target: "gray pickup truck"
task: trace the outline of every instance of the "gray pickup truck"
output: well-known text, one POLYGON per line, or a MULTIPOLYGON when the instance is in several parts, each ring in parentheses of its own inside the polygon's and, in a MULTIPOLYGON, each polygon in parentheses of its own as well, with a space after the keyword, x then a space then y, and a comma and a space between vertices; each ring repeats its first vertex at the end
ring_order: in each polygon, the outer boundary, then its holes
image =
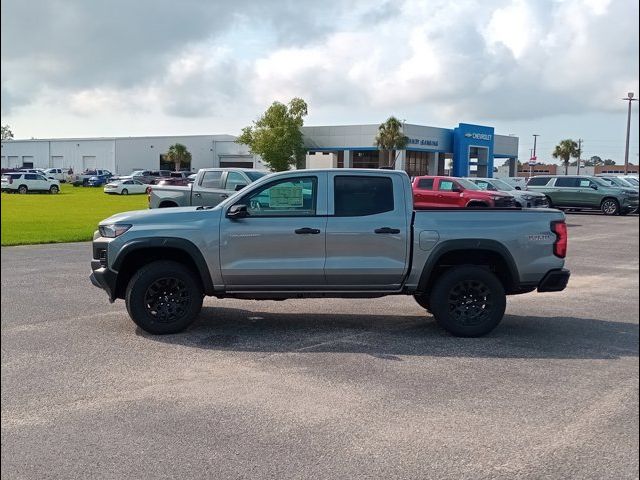
POLYGON ((273 174, 262 178, 214 207, 194 207, 124 212, 102 221, 93 238, 92 283, 107 291, 110 300, 124 299, 130 316, 139 327, 153 334, 176 333, 188 327, 198 316, 205 296, 281 300, 290 298, 323 297, 373 298, 388 295, 412 295, 420 306, 432 313, 439 324, 454 335, 473 337, 489 333, 502 319, 506 305, 506 295, 564 290, 571 274, 563 267, 568 243, 564 213, 551 209, 455 209, 413 210, 411 182, 404 172, 384 170, 334 169, 330 170, 302 170, 273 174))
POLYGON ((247 169, 233 168, 207 168, 199 170, 193 183, 188 186, 153 186, 149 188, 149 208, 160 208, 194 206, 214 206, 256 180, 265 176, 268 172, 247 169))

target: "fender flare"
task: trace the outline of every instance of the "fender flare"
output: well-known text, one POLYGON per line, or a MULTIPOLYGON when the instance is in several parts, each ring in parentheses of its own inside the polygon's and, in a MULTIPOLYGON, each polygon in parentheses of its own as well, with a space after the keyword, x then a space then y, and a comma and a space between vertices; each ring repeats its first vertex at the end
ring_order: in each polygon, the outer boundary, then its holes
POLYGON ((515 260, 506 246, 496 240, 484 239, 459 239, 457 240, 448 240, 438 244, 433 250, 427 259, 423 268, 418 285, 418 291, 422 292, 426 291, 428 281, 435 267, 443 256, 450 252, 458 250, 486 250, 500 255, 506 263, 509 272, 510 280, 510 284, 506 290, 516 289, 520 282, 520 278, 518 269, 515 260))
POLYGON ((112 269, 117 272, 119 271, 125 258, 131 253, 135 251, 147 248, 170 248, 180 250, 190 256, 196 266, 204 288, 204 292, 209 296, 214 290, 213 284, 208 266, 200 249, 193 243, 186 239, 175 237, 141 237, 126 242, 119 250, 117 255, 112 264, 112 269))

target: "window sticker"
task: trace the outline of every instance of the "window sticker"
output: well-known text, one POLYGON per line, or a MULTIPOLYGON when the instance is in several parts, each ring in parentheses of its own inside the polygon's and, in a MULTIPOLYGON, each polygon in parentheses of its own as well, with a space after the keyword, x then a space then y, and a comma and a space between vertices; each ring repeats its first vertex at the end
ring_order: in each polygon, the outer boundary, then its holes
POLYGON ((269 204, 271 208, 280 208, 303 207, 303 190, 302 186, 288 185, 282 185, 270 188, 269 191, 270 199, 269 204))

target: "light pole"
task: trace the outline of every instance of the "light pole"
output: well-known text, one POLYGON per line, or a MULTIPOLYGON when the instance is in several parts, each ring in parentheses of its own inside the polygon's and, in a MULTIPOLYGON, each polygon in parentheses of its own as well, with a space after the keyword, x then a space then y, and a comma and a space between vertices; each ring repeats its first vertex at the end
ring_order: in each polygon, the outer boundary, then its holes
POLYGON ((628 111, 627 126, 626 135, 625 158, 625 175, 628 174, 628 167, 629 163, 628 159, 629 153, 630 125, 631 113, 631 103, 634 101, 638 101, 638 99, 634 99, 634 92, 628 92, 627 97, 622 99, 623 100, 628 101, 628 111))

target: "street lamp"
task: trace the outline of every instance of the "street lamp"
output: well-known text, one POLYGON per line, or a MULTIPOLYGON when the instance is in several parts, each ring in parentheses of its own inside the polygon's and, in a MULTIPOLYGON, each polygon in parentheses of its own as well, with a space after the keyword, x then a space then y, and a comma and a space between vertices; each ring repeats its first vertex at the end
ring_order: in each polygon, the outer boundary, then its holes
POLYGON ((627 97, 622 99, 623 100, 628 101, 628 109, 627 128, 626 135, 625 158, 625 174, 628 174, 628 169, 629 161, 628 163, 629 147, 630 130, 631 108, 631 102, 639 100, 634 98, 634 92, 628 92, 627 97))

